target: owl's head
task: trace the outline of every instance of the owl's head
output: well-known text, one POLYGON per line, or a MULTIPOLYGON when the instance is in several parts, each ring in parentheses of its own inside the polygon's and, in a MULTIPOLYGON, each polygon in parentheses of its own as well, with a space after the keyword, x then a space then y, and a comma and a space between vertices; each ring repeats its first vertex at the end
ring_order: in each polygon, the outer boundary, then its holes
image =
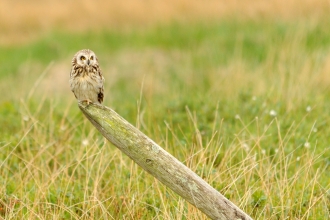
POLYGON ((98 64, 98 60, 94 52, 88 49, 84 49, 79 51, 78 51, 73 58, 72 63, 77 65, 85 67, 88 66, 95 66, 93 65, 98 64))

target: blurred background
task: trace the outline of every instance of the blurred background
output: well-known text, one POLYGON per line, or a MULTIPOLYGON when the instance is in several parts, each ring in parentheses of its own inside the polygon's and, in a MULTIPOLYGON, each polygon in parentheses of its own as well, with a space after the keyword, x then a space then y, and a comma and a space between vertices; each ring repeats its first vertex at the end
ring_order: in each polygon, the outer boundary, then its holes
POLYGON ((76 1, 72 0, 68 1, 61 0, 57 1, 20 0, 10 1, 5 0, 0 2, 0 9, 1 45, 9 45, 21 43, 25 43, 51 32, 60 30, 64 31, 79 32, 106 30, 129 30, 133 28, 146 28, 160 24, 167 24, 173 22, 218 22, 227 19, 259 20, 263 19, 296 21, 302 19, 313 20, 315 21, 327 17, 330 3, 326 0, 304 0, 300 1, 296 0, 272 0, 266 1, 260 0, 248 1, 250 0, 221 1, 209 0, 206 2, 195 0, 191 1, 185 0, 163 2, 159 0, 152 1, 142 0, 128 0, 124 2, 120 1, 106 0, 89 1, 87 0, 76 1))
MULTIPOLYGON (((160 65, 173 66, 173 61, 177 61, 178 57, 186 59, 193 54, 199 61, 185 61, 194 65, 199 62, 204 68, 203 75, 210 71, 219 71, 225 64, 228 69, 228 61, 242 59, 245 64, 246 59, 254 59, 253 63, 263 61, 258 58, 264 57, 282 39, 290 44, 288 37, 301 39, 307 44, 322 44, 327 36, 317 36, 319 32, 324 32, 329 19, 329 1, 325 0, 290 0, 220 1, 210 0, 206 2, 195 0, 183 0, 166 2, 160 1, 139 1, 135 0, 119 1, 107 1, 103 0, 91 1, 86 0, 76 1, 52 1, 24 0, 8 1, 0 1, 0 26, 1 30, 0 41, 1 52, 0 57, 0 77, 17 76, 23 74, 17 78, 25 77, 23 72, 28 75, 27 80, 35 81, 34 76, 40 75, 48 64, 52 66, 43 77, 42 83, 46 84, 43 89, 56 89, 68 93, 66 84, 70 67, 70 61, 74 53, 83 48, 89 48, 95 51, 99 56, 105 75, 109 75, 113 80, 107 80, 108 89, 115 82, 119 75, 129 74, 141 81, 143 77, 151 72, 158 73, 142 62, 156 62, 153 68, 166 69, 167 73, 169 68, 160 65), (303 32, 307 31, 306 39, 302 39, 303 32), (130 69, 125 71, 120 65, 130 69), (202 58, 208 60, 203 64, 202 58)), ((18 93, 7 88, 7 98, 18 93)), ((179 70, 183 78, 187 70, 179 70)))
POLYGON ((206 219, 203 215, 145 173, 114 147, 105 141, 81 114, 68 84, 72 56, 79 50, 89 48, 97 54, 105 79, 105 103, 175 156, 255 219, 322 219, 330 213, 329 178, 330 150, 329 146, 330 122, 329 117, 330 101, 330 0, 324 0, 136 0, 116 1, 112 0, 0 0, 0 218, 21 219, 27 218, 56 219, 112 218, 119 219, 206 219))
POLYGON ((329 2, 325 0, 304 0, 300 1, 294 0, 275 0, 265 1, 259 0, 251 1, 247 0, 243 1, 217 1, 211 0, 205 3, 197 0, 190 1, 186 0, 164 2, 162 1, 147 1, 129 0, 124 2, 120 1, 111 1, 99 0, 95 2, 86 0, 78 1, 73 0, 69 1, 60 0, 55 2, 51 1, 44 1, 32 0, 28 2, 23 0, 11 1, 4 0, 0 2, 1 22, 1 44, 15 44, 29 41, 35 39, 41 35, 57 30, 70 31, 74 32, 81 31, 86 31, 109 30, 113 29, 126 30, 134 27, 143 28, 153 26, 159 24, 166 24, 174 21, 187 22, 195 22, 199 21, 210 22, 215 22, 230 18, 243 19, 257 19, 294 20, 303 18, 310 19, 320 19, 328 14, 329 2))

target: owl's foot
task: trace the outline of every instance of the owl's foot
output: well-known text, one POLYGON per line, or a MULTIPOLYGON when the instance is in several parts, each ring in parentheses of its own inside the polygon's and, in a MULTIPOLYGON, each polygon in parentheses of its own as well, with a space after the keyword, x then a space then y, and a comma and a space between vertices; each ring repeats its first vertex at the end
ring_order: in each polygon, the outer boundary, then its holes
POLYGON ((80 101, 83 102, 84 102, 88 105, 91 103, 93 103, 91 100, 87 99, 85 100, 80 101))

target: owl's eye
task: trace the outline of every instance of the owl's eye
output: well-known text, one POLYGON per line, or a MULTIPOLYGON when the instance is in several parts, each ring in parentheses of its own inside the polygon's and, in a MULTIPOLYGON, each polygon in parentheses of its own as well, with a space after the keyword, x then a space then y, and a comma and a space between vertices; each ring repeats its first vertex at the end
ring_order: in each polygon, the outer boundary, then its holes
POLYGON ((90 60, 93 60, 95 58, 92 56, 91 55, 90 60))
POLYGON ((83 55, 82 57, 81 55, 80 60, 85 60, 86 59, 83 55))

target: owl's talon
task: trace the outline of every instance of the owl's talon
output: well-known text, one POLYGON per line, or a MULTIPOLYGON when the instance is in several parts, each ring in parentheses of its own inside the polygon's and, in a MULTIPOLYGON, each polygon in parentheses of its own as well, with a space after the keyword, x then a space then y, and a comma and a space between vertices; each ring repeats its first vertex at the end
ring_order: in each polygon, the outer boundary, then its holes
POLYGON ((87 104, 88 105, 92 103, 92 101, 87 99, 88 100, 84 100, 87 104))

